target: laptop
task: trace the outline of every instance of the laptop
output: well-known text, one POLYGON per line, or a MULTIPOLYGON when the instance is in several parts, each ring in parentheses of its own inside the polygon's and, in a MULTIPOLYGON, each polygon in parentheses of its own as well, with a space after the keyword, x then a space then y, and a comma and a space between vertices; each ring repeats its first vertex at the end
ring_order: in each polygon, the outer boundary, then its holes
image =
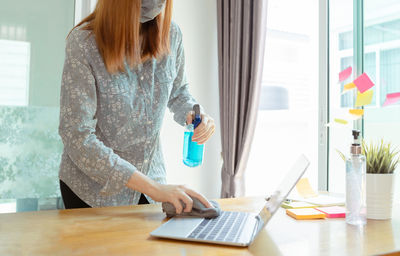
POLYGON ((295 163, 273 195, 267 198, 265 205, 258 214, 255 213, 241 212, 221 211, 221 214, 217 218, 211 219, 187 217, 174 217, 155 230, 150 233, 151 236, 170 239, 228 245, 245 247, 251 244, 263 228, 264 228, 301 177, 309 166, 309 160, 302 154, 295 163))

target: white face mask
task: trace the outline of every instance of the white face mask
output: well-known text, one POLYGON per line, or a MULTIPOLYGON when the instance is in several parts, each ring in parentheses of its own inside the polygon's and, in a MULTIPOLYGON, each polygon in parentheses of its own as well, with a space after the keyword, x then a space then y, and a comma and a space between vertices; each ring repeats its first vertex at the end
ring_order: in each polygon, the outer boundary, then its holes
POLYGON ((147 22, 154 19, 154 18, 160 14, 163 9, 165 5, 166 0, 142 0, 140 22, 143 23, 147 22))

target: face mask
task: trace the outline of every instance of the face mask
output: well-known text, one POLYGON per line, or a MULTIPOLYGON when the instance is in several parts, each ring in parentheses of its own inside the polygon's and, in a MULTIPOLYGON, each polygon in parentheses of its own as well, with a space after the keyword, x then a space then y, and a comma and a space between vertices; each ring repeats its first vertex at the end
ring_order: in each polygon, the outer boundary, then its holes
POLYGON ((155 17, 159 15, 164 7, 166 0, 142 0, 140 22, 143 23, 147 22, 154 19, 155 17))

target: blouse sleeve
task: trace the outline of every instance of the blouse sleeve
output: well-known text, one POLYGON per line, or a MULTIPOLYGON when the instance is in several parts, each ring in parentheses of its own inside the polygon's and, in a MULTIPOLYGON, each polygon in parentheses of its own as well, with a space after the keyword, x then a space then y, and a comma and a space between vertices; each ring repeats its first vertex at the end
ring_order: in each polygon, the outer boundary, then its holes
POLYGON ((109 195, 117 193, 126 185, 129 179, 136 169, 134 166, 114 153, 112 149, 106 146, 96 137, 95 133, 96 123, 97 97, 95 81, 87 56, 85 45, 86 34, 79 30, 75 30, 68 36, 66 47, 66 54, 62 78, 60 108, 60 116, 59 133, 62 139, 64 146, 64 150, 77 167, 89 177, 102 186, 101 193, 109 195))
POLYGON ((178 26, 173 23, 177 30, 177 36, 176 59, 176 68, 175 66, 177 72, 176 77, 173 83, 173 87, 170 95, 168 103, 168 107, 170 111, 174 113, 174 120, 178 123, 182 125, 186 124, 186 116, 188 112, 192 110, 194 105, 199 103, 197 102, 190 93, 188 89, 188 83, 186 78, 185 69, 185 59, 183 46, 182 39, 182 34, 178 26))

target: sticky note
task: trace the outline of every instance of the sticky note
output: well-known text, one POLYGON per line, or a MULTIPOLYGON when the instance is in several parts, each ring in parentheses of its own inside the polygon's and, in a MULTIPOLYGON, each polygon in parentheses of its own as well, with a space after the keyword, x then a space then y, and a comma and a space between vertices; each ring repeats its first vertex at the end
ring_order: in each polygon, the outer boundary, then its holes
POLYGON ((356 86, 361 94, 362 93, 363 93, 369 89, 374 86, 374 84, 370 79, 366 73, 363 73, 363 74, 356 78, 353 82, 356 86))
POLYGON ((300 209, 286 209, 286 214, 298 220, 315 219, 323 219, 326 217, 325 214, 313 208, 302 208, 300 209))
POLYGON ((352 71, 352 67, 350 66, 339 73, 339 82, 341 82, 345 80, 351 75, 352 71))
POLYGON ((317 210, 325 214, 327 218, 344 218, 345 216, 346 210, 344 207, 336 206, 332 206, 330 207, 322 207, 314 208, 317 210))
POLYGON ((319 195, 312 189, 312 188, 309 182, 308 178, 301 178, 296 185, 296 188, 300 196, 304 197, 305 198, 315 197, 319 195))
POLYGON ((359 116, 364 114, 364 109, 351 109, 350 108, 349 113, 353 115, 357 115, 359 116))
POLYGON ((335 117, 334 122, 341 124, 348 124, 348 121, 347 121, 343 119, 336 118, 335 117))
POLYGON ((396 92, 398 93, 391 93, 386 95, 386 99, 383 105, 384 106, 386 106, 397 103, 400 99, 400 92, 396 92))
POLYGON ((343 94, 357 87, 356 86, 352 81, 351 83, 345 84, 343 90, 342 94, 343 94))
POLYGON ((362 118, 362 117, 364 113, 364 109, 349 109, 350 118, 353 120, 357 120, 361 118, 362 118))
POLYGON ((294 203, 293 201, 289 202, 286 201, 281 204, 282 209, 283 208, 290 209, 309 208, 313 208, 317 206, 314 205, 306 202, 295 201, 294 203))
POLYGON ((363 93, 358 92, 357 95, 355 106, 358 107, 367 105, 371 103, 372 101, 373 94, 373 90, 369 90, 363 93))

